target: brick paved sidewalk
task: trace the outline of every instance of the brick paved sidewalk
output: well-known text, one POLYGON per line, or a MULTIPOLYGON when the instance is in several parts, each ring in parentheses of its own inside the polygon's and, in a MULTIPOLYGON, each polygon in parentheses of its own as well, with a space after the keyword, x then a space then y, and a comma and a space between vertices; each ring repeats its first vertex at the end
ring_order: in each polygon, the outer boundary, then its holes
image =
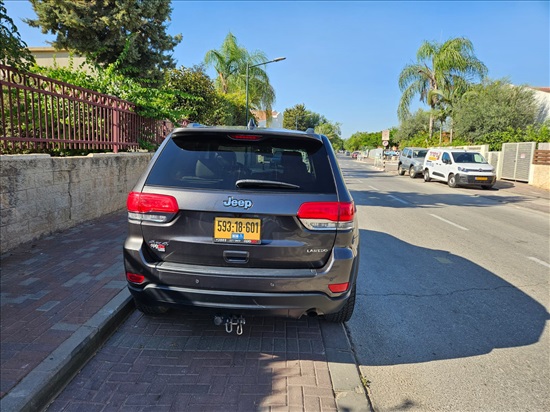
POLYGON ((177 410, 182 405, 198 410, 264 409, 271 410, 370 410, 343 326, 307 318, 302 320, 259 318, 248 318, 243 336, 228 335, 223 328, 214 326, 210 315, 183 316, 178 310, 159 318, 144 316, 135 310, 124 323, 124 318, 133 308, 123 275, 122 247, 127 231, 126 212, 122 211, 77 226, 73 228, 21 246, 1 256, 0 279, 1 411, 41 410, 104 341, 104 346, 52 405, 51 410, 76 408, 82 410, 138 410, 131 402, 140 402, 149 406, 149 410, 177 410), (105 337, 119 327, 111 339, 105 337))
MULTIPOLYGON (((223 327, 213 325, 212 316, 197 311, 174 311, 158 317, 144 316, 136 310, 53 403, 47 412, 70 410, 201 411, 272 411, 277 410, 336 411, 337 407, 319 321, 316 317, 297 320, 279 318, 255 317, 248 318, 242 335, 227 334, 223 327)), ((366 398, 362 406, 367 410, 366 398)))
POLYGON ((123 274, 122 245, 126 235, 126 212, 118 212, 36 241, 25 244, 1 256, 0 297, 0 337, 1 349, 0 356, 1 376, 0 390, 2 398, 9 391, 76 331, 90 319, 126 286, 123 274))

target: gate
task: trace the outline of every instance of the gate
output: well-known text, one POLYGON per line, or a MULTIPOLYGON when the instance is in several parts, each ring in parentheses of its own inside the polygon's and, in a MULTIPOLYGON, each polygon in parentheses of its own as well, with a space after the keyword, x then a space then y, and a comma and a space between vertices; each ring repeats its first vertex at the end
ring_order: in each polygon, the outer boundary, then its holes
POLYGON ((502 179, 514 180, 519 181, 528 182, 530 170, 536 146, 536 142, 524 142, 520 143, 504 143, 502 146, 502 179))

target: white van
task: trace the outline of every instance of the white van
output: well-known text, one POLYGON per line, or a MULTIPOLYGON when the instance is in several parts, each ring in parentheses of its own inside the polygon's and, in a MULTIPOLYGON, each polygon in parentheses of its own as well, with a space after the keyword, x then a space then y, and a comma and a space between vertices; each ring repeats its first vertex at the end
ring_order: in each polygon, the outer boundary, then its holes
POLYGON ((423 169, 424 180, 428 183, 431 179, 446 182, 451 187, 476 185, 480 186, 484 189, 491 189, 496 180, 496 177, 494 169, 479 152, 472 152, 459 149, 452 149, 430 148, 424 160, 423 169))

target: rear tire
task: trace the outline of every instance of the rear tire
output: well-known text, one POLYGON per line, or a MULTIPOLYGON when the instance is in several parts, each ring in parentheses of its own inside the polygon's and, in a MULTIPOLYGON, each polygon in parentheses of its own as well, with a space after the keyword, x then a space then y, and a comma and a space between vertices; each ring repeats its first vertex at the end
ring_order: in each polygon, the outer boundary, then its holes
POLYGON ((424 181, 426 182, 430 182, 431 179, 429 175, 429 170, 427 169, 425 169, 423 173, 424 181))
POLYGON ((412 165, 409 169, 409 177, 413 179, 416 178, 416 173, 413 166, 412 165))
POLYGON ((450 174, 448 178, 448 186, 452 188, 456 188, 457 186, 456 175, 452 174, 450 174))
POLYGON ((350 295, 348 299, 340 311, 336 312, 337 313, 328 314, 324 316, 327 321, 334 323, 343 323, 348 321, 351 319, 354 309, 356 297, 356 285, 354 285, 351 291, 350 295))
POLYGON ((146 315, 154 316, 155 315, 161 315, 167 312, 168 308, 167 307, 150 305, 143 304, 143 303, 134 298, 134 302, 136 306, 137 309, 146 315))
POLYGON ((399 164, 398 167, 398 173, 401 177, 402 176, 405 174, 405 170, 403 168, 402 164, 399 164))

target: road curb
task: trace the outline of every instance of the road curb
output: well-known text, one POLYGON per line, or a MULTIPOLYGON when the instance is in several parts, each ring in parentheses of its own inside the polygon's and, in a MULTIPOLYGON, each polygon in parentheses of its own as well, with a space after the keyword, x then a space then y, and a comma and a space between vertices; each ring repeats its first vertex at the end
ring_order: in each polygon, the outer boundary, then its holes
POLYGON ((34 411, 44 409, 57 395, 71 379, 85 364, 122 321, 127 317, 134 307, 129 291, 125 287, 109 302, 87 322, 78 329, 8 393, 0 400, 0 411, 5 412, 34 411))
POLYGON ((372 411, 372 409, 360 376, 354 355, 351 348, 351 344, 349 340, 343 324, 320 321, 321 331, 326 352, 326 356, 337 406, 339 411, 372 411))

